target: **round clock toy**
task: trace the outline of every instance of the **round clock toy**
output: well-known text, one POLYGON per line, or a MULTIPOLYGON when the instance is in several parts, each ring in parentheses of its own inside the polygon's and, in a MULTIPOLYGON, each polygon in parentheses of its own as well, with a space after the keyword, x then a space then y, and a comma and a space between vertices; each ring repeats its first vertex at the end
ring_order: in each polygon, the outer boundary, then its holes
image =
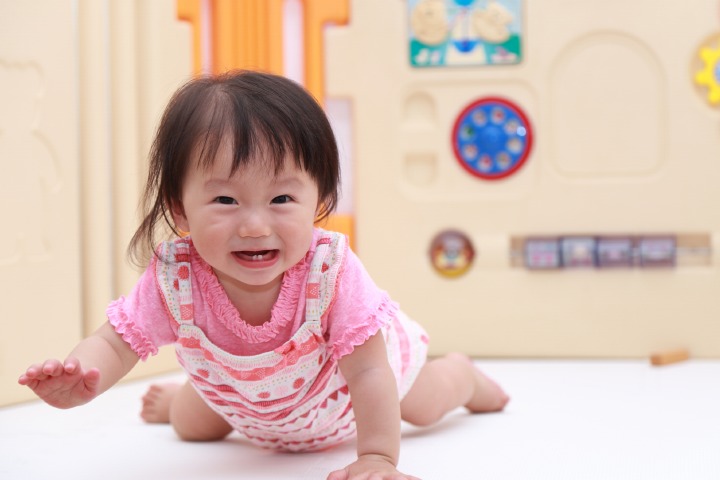
POLYGON ((487 97, 472 102, 459 114, 455 122, 452 134, 452 142, 455 155, 461 166, 472 175, 487 180, 495 180, 505 178, 517 172, 527 160, 531 150, 533 138, 532 128, 527 117, 520 107, 505 98, 487 97))

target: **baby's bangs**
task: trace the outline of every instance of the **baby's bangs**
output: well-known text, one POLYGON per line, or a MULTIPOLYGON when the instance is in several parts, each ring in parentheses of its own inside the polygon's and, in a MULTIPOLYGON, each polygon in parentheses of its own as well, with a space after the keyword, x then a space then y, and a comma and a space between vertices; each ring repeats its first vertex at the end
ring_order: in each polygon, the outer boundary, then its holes
POLYGON ((198 135, 196 144, 199 165, 206 169, 212 167, 222 142, 229 141, 233 146, 233 161, 230 175, 252 162, 261 161, 265 162, 268 169, 276 175, 282 171, 288 154, 294 156, 298 168, 305 168, 298 154, 300 147, 294 144, 285 119, 279 118, 278 112, 272 110, 263 105, 255 105, 251 99, 229 94, 214 95, 205 105, 208 110, 200 115, 204 118, 202 132, 198 135))
POLYGON ((233 172, 247 163, 251 156, 253 161, 262 160, 266 165, 267 169, 277 175, 283 170, 287 155, 294 157, 298 167, 303 167, 299 159, 299 148, 294 140, 289 124, 292 120, 288 116, 287 112, 264 99, 260 99, 253 95, 232 95, 233 122, 229 124, 233 126, 234 155, 233 172))
POLYGON ((204 169, 210 169, 214 164, 217 153, 223 141, 234 137, 234 133, 231 127, 234 120, 234 116, 227 103, 218 97, 223 96, 215 93, 198 106, 198 110, 193 117, 198 123, 189 127, 189 137, 193 139, 197 165, 204 169))

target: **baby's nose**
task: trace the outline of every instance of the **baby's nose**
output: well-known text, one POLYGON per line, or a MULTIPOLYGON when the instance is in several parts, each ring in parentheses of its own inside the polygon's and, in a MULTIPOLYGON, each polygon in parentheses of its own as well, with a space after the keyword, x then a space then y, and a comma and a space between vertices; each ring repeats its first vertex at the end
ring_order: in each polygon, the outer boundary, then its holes
POLYGON ((266 236, 270 234, 270 228, 268 220, 262 212, 256 210, 247 212, 238 219, 238 234, 243 237, 250 237, 254 238, 266 236))

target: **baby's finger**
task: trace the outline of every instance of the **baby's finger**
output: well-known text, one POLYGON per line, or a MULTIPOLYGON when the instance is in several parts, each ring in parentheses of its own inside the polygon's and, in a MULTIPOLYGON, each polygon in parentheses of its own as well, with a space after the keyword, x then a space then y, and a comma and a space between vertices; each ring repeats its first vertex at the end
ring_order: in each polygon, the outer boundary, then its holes
POLYGON ((62 364, 57 360, 48 360, 43 364, 41 373, 47 376, 58 376, 64 373, 64 368, 62 364))
POLYGON ((96 368, 91 368, 85 375, 84 380, 86 388, 91 391, 95 391, 98 387, 100 382, 100 371, 96 368))
POLYGON ((72 374, 78 372, 80 369, 80 363, 78 359, 73 357, 68 357, 65 361, 63 365, 65 372, 72 374))
POLYGON ((42 372, 42 364, 34 364, 29 367, 28 368, 24 374, 19 378, 24 379, 36 379, 42 372))
POLYGON ((326 480, 347 480, 348 476, 348 472, 346 468, 342 470, 338 470, 330 473, 326 480))
POLYGON ((20 385, 27 386, 31 386, 31 384, 36 384, 37 380, 26 373, 27 374, 23 374, 19 377, 18 382, 20 385))

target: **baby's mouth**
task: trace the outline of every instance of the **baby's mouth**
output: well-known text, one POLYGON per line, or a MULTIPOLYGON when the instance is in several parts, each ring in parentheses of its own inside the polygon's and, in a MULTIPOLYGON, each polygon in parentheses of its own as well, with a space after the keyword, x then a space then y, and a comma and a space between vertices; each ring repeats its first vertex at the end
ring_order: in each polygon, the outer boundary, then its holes
POLYGON ((278 250, 261 250, 257 251, 242 251, 234 252, 235 256, 242 260, 250 262, 259 262, 273 260, 277 255, 278 250))

